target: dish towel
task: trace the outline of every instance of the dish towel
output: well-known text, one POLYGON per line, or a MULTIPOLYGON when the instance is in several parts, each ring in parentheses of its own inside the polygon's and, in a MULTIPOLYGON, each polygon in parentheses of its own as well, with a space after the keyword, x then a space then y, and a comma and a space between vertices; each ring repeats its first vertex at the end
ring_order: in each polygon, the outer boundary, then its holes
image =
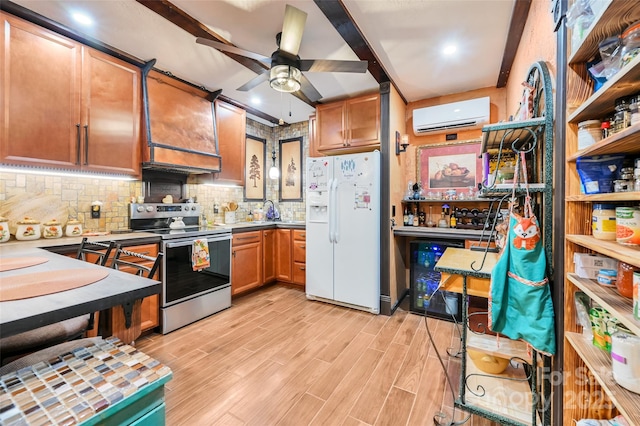
POLYGON ((197 239, 193 241, 192 258, 193 271, 197 271, 210 267, 210 257, 207 239, 197 239))

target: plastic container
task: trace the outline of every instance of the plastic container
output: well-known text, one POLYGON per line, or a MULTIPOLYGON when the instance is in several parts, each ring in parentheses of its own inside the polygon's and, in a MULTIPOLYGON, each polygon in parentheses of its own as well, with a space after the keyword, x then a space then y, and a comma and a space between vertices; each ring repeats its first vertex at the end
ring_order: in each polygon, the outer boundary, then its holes
POLYGON ((602 124, 600 120, 589 120, 578 123, 578 149, 581 150, 586 148, 602 140, 602 131, 601 126, 602 124))
POLYGON ((640 244, 640 208, 636 207, 616 207, 616 241, 621 244, 636 246, 640 244))
POLYGON ((619 132, 625 129, 630 126, 631 120, 631 116, 629 108, 629 103, 627 98, 618 98, 615 102, 615 111, 612 126, 612 132, 615 133, 619 132))
POLYGON ((621 295, 628 298, 633 298, 633 276, 635 272, 639 272, 638 268, 624 262, 618 262, 617 272, 616 287, 621 295))
POLYGON ((601 285, 607 287, 616 287, 616 283, 617 279, 618 271, 614 269, 600 269, 597 276, 596 281, 601 285))
POLYGON ((621 38, 622 45, 621 54, 621 65, 624 66, 631 62, 640 52, 640 21, 637 21, 632 24, 622 33, 621 38))
POLYGON ((615 206, 612 204, 594 204, 592 212, 592 234, 595 239, 612 241, 616 240, 616 215, 615 206))
POLYGON ((622 331, 618 331, 611 336, 611 349, 612 369, 614 380, 621 386, 633 392, 640 394, 640 359, 637 355, 640 351, 640 338, 630 333, 622 331))
POLYGON ((4 217, 0 217, 0 243, 8 241, 10 238, 10 233, 8 224, 8 220, 4 217))

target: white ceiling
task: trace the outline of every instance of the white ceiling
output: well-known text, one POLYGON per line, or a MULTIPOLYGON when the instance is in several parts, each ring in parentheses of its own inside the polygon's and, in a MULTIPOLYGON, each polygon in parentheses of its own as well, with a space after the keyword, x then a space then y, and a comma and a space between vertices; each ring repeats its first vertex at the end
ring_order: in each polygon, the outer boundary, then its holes
MULTIPOLYGON (((515 0, 342 0, 345 6, 391 79, 408 102, 481 88, 496 86, 515 0), (458 43, 458 55, 446 57, 440 53, 445 43, 458 43)), ((305 121, 314 109, 294 96, 274 91, 264 82, 247 93, 235 90, 257 75, 217 50, 195 43, 195 37, 133 0, 94 0, 72 1, 44 0, 12 0, 13 2, 142 60, 157 59, 155 67, 213 91, 221 88, 223 95, 290 123, 305 121), (78 24, 69 15, 74 11, 81 11, 94 17, 95 25, 90 30, 78 24), (252 104, 253 97, 261 98, 261 105, 252 104)), ((285 5, 290 3, 308 14, 299 54, 302 59, 359 59, 312 0, 171 0, 175 5, 216 33, 240 48, 268 56, 276 49, 275 35, 281 31, 285 5)), ((323 96, 321 103, 376 90, 379 85, 371 74, 325 73, 306 72, 306 76, 323 96)))

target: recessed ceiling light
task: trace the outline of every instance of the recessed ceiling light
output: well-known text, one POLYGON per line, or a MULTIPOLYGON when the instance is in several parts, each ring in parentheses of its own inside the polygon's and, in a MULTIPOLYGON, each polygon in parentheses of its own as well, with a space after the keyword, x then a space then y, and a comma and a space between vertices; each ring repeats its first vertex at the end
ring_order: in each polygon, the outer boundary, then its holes
POLYGON ((87 15, 79 12, 74 12, 72 15, 73 19, 80 24, 85 26, 89 26, 93 25, 93 19, 87 15))
POLYGON ((261 99, 257 97, 252 97, 251 99, 251 103, 255 105, 257 105, 261 104, 261 99))
POLYGON ((446 45, 443 50, 443 54, 448 55, 450 55, 456 52, 457 48, 455 45, 446 45))

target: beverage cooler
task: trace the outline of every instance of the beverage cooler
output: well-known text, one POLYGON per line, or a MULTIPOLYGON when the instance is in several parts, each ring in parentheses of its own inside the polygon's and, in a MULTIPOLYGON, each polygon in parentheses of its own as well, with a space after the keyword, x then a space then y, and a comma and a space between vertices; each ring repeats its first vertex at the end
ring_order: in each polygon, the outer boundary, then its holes
POLYGON ((439 290, 435 291, 439 286, 441 274, 434 270, 435 265, 445 251, 447 247, 464 248, 464 241, 450 240, 415 240, 410 243, 411 258, 410 265, 410 310, 416 313, 446 320, 453 321, 455 316, 456 321, 461 321, 461 294, 439 290))

